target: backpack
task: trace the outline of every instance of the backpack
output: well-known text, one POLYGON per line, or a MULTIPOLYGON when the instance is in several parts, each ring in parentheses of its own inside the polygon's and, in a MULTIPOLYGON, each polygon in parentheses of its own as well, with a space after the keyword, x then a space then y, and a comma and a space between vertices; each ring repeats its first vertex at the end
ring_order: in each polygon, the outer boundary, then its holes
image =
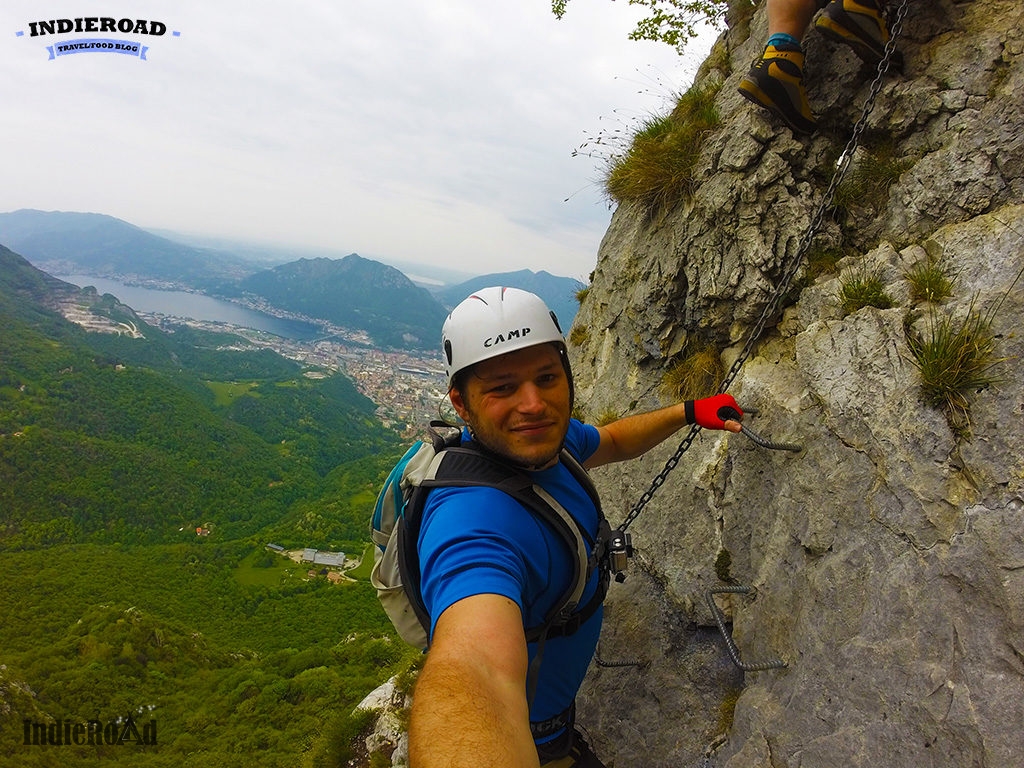
POLYGON ((599 517, 598 539, 591 537, 561 505, 525 473, 501 461, 472 442, 461 444, 461 430, 444 422, 430 422, 430 442, 416 441, 391 471, 378 496, 370 524, 374 550, 374 562, 370 579, 381 603, 400 636, 411 645, 425 650, 429 644, 430 617, 422 601, 417 543, 424 502, 431 488, 446 486, 487 486, 504 491, 553 528, 575 555, 575 576, 539 626, 524 628, 528 643, 574 633, 602 604, 610 580, 607 545, 613 534, 601 508, 597 493, 584 468, 563 448, 560 458, 594 502, 599 517), (585 607, 578 608, 582 594, 595 567, 601 570, 598 591, 585 607), (586 552, 589 543, 592 554, 586 552))

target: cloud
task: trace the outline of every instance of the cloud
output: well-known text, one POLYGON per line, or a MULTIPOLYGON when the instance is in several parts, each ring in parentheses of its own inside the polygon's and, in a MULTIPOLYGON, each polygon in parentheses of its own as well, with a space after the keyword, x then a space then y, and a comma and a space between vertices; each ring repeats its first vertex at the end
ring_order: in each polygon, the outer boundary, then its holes
POLYGON ((575 0, 563 21, 554 19, 546 0, 513 3, 459 0, 436 3, 353 0, 330 2, 116 2, 91 11, 109 16, 160 20, 168 26, 167 35, 151 39, 146 61, 107 54, 80 54, 47 61, 44 38, 28 36, 28 22, 87 14, 79 2, 8 0, 0 12, 0 97, 5 105, 0 124, 5 146, 18 148, 6 159, 0 211, 28 207, 102 212, 145 226, 360 253, 370 257, 432 264, 476 272, 527 267, 576 276, 589 274, 610 215, 597 183, 595 161, 570 155, 589 135, 665 107, 664 97, 688 84, 698 61, 680 60, 668 46, 628 41, 638 9, 608 0, 575 0))

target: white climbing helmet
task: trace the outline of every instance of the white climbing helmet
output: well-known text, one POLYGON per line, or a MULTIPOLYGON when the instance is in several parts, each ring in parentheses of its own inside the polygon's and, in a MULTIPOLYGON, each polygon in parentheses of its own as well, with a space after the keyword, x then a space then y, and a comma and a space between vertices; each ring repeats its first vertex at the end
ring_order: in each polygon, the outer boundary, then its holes
POLYGON ((568 366, 563 335, 555 315, 538 296, 523 290, 506 287, 488 287, 475 292, 453 309, 445 321, 442 331, 442 346, 449 389, 457 372, 482 361, 534 345, 553 342, 560 345, 560 352, 568 373, 568 366))

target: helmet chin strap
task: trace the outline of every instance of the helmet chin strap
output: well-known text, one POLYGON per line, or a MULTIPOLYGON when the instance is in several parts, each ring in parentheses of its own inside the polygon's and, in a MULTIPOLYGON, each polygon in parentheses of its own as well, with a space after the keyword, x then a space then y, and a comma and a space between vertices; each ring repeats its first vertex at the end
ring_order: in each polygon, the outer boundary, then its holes
POLYGON ((569 410, 571 415, 574 404, 575 393, 574 380, 566 346, 562 345, 558 350, 560 359, 568 381, 569 393, 569 410))

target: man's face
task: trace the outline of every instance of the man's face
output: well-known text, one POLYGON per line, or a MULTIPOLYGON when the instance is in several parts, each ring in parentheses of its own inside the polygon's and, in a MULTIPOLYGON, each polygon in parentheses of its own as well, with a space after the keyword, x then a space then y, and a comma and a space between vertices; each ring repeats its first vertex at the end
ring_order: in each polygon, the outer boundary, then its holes
POLYGON ((543 344, 529 347, 478 363, 468 377, 463 391, 453 389, 449 396, 459 416, 470 426, 476 439, 486 448, 518 464, 534 468, 544 468, 555 463, 567 430, 570 414, 569 382, 557 350, 553 345, 543 344))

